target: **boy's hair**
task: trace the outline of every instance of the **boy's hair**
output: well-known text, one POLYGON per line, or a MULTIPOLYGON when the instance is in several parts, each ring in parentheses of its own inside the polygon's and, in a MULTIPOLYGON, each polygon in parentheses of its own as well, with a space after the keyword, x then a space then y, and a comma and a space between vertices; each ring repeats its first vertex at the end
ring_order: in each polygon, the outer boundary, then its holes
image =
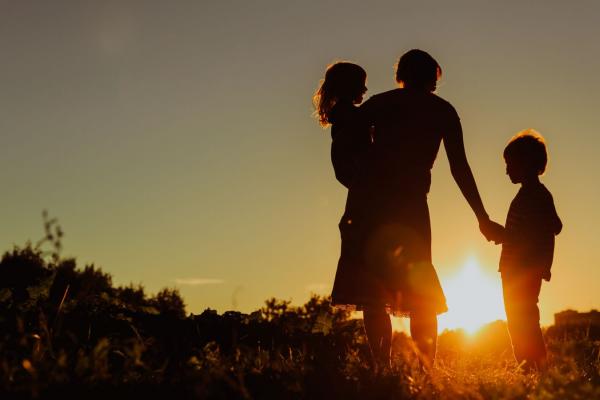
POLYGON ((547 162, 547 152, 544 138, 538 132, 533 129, 528 129, 520 132, 511 139, 505 149, 503 155, 505 160, 511 159, 521 163, 523 166, 528 167, 535 171, 539 175, 543 174, 546 168, 547 162))

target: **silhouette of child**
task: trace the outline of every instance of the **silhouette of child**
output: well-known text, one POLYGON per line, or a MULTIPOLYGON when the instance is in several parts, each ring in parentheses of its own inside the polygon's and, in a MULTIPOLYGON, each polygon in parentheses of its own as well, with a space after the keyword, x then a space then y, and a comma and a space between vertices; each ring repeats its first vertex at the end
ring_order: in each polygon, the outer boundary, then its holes
POLYGON ((539 175, 544 173, 547 162, 547 153, 544 138, 538 133, 531 129, 519 133, 511 139, 504 151, 504 158, 506 162, 506 171, 512 182, 521 184, 521 188, 511 203, 504 228, 499 227, 494 239, 497 243, 502 242, 502 248, 499 269, 501 275, 505 308, 508 326, 515 358, 520 363, 524 363, 527 368, 543 368, 546 358, 546 350, 539 322, 538 298, 543 280, 549 281, 551 277, 551 268, 555 243, 555 235, 559 234, 562 228, 562 223, 556 212, 552 195, 539 179, 539 175))
POLYGON ((323 81, 313 97, 313 101, 320 124, 324 127, 331 125, 332 144, 331 151, 331 158, 337 180, 347 188, 350 188, 351 184, 357 173, 359 164, 371 142, 371 137, 364 134, 365 130, 355 128, 359 122, 357 105, 361 103, 366 92, 366 73, 363 68, 355 64, 347 62, 337 62, 328 67, 323 81))

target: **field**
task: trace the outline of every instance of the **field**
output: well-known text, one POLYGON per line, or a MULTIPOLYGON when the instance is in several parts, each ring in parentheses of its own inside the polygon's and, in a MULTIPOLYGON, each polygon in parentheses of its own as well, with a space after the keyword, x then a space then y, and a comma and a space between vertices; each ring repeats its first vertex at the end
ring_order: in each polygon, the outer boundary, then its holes
POLYGON ((361 320, 331 308, 327 298, 314 297, 298 308, 288 302, 274 299, 267 300, 263 308, 247 315, 236 312, 220 314, 208 309, 199 315, 186 315, 184 303, 177 291, 167 289, 149 297, 142 287, 113 287, 110 276, 91 265, 78 269, 74 260, 63 260, 55 254, 46 255, 38 248, 29 245, 5 253, 0 263, 0 398, 92 398, 157 397, 212 399, 595 399, 600 399, 600 336, 597 327, 563 328, 550 326, 545 332, 549 355, 549 368, 542 373, 522 371, 512 358, 509 339, 504 322, 491 323, 472 337, 461 331, 445 331, 440 336, 436 367, 426 373, 421 367, 418 355, 409 337, 402 333, 395 334, 392 370, 375 373, 371 366, 361 320))

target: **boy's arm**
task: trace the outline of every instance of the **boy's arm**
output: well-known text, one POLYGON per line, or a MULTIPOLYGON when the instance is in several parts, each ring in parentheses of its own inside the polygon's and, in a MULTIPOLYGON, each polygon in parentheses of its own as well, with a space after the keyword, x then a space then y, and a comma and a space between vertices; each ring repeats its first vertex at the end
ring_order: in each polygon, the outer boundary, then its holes
POLYGON ((527 261, 530 266, 541 273, 541 276, 544 280, 549 281, 551 277, 551 268, 553 261, 554 248, 555 246, 554 235, 548 235, 546 234, 533 240, 530 247, 529 258, 527 261))
POLYGON ((543 279, 549 281, 551 277, 551 267, 553 262, 553 258, 555 245, 555 235, 562 229, 562 224, 556 213, 551 196, 538 201, 529 203, 529 214, 526 220, 526 231, 529 235, 526 239, 528 243, 528 258, 527 263, 541 273, 543 279))

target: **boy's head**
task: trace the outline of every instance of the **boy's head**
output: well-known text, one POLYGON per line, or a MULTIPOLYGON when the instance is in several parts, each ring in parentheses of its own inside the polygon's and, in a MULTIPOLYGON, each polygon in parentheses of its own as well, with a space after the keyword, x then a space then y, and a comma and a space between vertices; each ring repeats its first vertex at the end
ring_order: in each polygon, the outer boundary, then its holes
POLYGON ((506 171, 513 183, 521 183, 544 173, 547 163, 547 154, 545 142, 542 136, 536 131, 532 129, 527 129, 514 136, 509 142, 504 151, 503 155, 507 166, 506 171))

